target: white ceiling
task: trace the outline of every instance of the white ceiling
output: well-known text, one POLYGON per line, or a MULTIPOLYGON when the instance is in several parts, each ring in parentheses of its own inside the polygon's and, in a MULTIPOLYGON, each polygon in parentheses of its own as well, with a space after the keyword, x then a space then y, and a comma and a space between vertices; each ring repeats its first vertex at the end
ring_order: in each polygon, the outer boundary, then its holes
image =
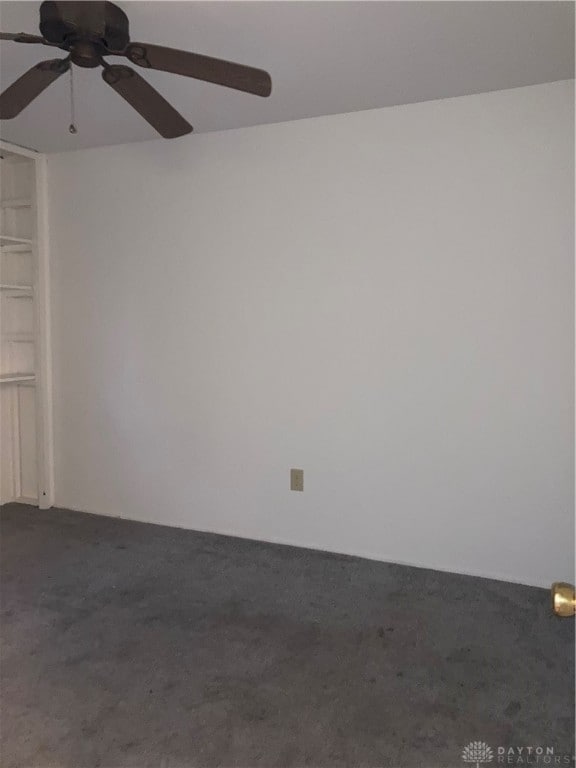
MULTIPOLYGON (((273 79, 273 93, 269 100, 170 74, 139 70, 191 122, 197 133, 396 105, 574 78, 574 2, 561 2, 205 2, 135 1, 117 3, 129 14, 132 40, 169 45, 267 69, 273 79)), ((0 123, 2 139, 46 152, 158 138, 156 133, 101 79, 99 71, 74 68, 78 135, 69 134, 69 76, 63 76, 16 119, 0 123)), ((0 82, 2 90, 37 61, 54 57, 54 49, 2 41, 0 48, 0 82)), ((0 2, 1 31, 37 33, 39 2, 0 2)))

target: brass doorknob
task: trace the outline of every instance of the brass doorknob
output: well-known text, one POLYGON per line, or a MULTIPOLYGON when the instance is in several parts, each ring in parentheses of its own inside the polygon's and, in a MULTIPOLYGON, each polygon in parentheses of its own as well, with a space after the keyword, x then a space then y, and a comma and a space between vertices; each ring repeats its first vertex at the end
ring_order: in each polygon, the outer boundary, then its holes
POLYGON ((558 616, 563 617, 568 617, 576 615, 576 593, 575 586, 567 583, 557 582, 552 585, 551 591, 553 612, 558 616))

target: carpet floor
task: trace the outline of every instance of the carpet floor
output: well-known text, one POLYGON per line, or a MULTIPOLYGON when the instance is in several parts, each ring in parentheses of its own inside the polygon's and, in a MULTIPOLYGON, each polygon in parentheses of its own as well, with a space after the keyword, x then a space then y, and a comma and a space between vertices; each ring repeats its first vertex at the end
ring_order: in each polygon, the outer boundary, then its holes
MULTIPOLYGON (((1 509, 2 618, 1 717, 3 768, 217 768, 296 767, 463 768, 462 749, 471 741, 487 742, 497 763, 500 749, 536 747, 552 749, 567 765, 574 748, 574 621, 552 616, 547 590, 294 548, 54 509, 45 512, 22 505, 6 505, 1 509)), ((527 765, 513 757, 506 765, 527 765)))

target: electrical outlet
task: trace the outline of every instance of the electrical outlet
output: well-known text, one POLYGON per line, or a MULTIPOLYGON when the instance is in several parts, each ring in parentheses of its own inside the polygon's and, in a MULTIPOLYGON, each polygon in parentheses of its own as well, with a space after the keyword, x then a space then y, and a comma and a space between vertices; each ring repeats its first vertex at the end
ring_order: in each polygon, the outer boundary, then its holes
POLYGON ((292 468, 290 471, 290 489, 293 491, 304 491, 304 486, 303 469, 292 468))

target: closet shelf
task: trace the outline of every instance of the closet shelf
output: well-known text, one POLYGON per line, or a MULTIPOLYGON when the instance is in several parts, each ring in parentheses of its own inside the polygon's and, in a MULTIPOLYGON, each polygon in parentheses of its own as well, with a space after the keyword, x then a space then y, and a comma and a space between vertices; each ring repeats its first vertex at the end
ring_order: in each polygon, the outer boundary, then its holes
POLYGON ((34 334, 29 332, 7 332, 1 334, 4 341, 11 342, 34 343, 34 334))
POLYGON ((0 249, 1 253, 18 253, 16 252, 25 253, 32 253, 32 244, 15 244, 5 245, 1 244, 0 249))
POLYGON ((22 292, 31 293, 34 287, 30 285, 10 284, 0 284, 0 290, 5 291, 15 291, 22 292))
POLYGON ((32 239, 15 237, 10 236, 6 235, 0 234, 0 246, 4 247, 11 246, 31 245, 35 242, 32 239))
POLYGON ((28 198, 13 198, 0 201, 0 209, 6 209, 29 208, 32 206, 32 201, 28 198))
POLYGON ((10 374, 0 374, 0 383, 15 383, 35 380, 35 373, 12 373, 10 374))

